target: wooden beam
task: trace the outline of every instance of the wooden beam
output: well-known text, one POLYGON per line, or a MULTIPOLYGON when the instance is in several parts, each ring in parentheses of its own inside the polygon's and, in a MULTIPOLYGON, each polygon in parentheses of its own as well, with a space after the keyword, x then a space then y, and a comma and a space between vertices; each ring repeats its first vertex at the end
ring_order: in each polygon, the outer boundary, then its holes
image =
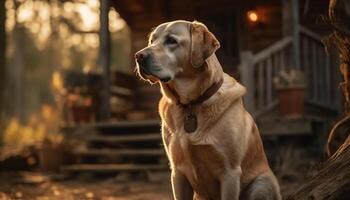
POLYGON ((300 69, 300 54, 299 49, 300 51, 299 44, 299 13, 298 0, 283 0, 282 2, 283 34, 285 36, 289 36, 293 38, 293 48, 288 52, 287 53, 289 54, 288 59, 287 67, 292 68, 300 69))
POLYGON ((248 51, 245 51, 241 53, 240 57, 241 63, 239 67, 241 78, 240 76, 241 82, 247 89, 247 92, 244 98, 245 105, 247 109, 250 113, 254 113, 256 108, 255 107, 255 90, 254 73, 253 69, 254 65, 254 58, 252 52, 248 51))
MULTIPOLYGON (((291 37, 286 37, 278 41, 266 48, 262 51, 254 55, 254 61, 253 59, 254 64, 261 62, 269 56, 276 52, 282 51, 284 49, 293 42, 291 37)), ((283 67, 285 67, 284 65, 283 67)))
POLYGON ((98 102, 99 106, 97 117, 97 121, 107 120, 110 116, 110 34, 108 26, 109 26, 108 14, 109 10, 109 0, 100 0, 100 45, 99 64, 102 69, 102 73, 103 79, 102 87, 100 93, 100 102, 98 102))

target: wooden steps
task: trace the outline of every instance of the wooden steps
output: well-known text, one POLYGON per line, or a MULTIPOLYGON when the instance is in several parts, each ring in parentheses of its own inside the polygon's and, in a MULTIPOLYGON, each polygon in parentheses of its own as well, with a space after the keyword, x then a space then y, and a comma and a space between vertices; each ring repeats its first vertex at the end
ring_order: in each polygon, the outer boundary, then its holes
POLYGON ((160 120, 143 120, 141 121, 127 121, 111 123, 109 122, 78 126, 74 127, 66 127, 65 129, 70 136, 74 135, 74 129, 80 130, 84 130, 82 134, 77 135, 78 140, 84 140, 85 146, 73 149, 73 153, 75 158, 75 162, 61 168, 62 171, 71 172, 87 172, 92 173, 115 172, 123 171, 132 172, 139 172, 153 170, 165 170, 169 168, 166 154, 162 145, 162 140, 160 132, 160 120))
POLYGON ((164 170, 168 169, 168 165, 155 164, 151 165, 151 164, 147 165, 143 164, 73 164, 75 165, 64 166, 60 169, 63 171, 76 172, 111 172, 132 171, 145 171, 164 170))
POLYGON ((269 120, 261 119, 258 120, 259 126, 260 131, 263 136, 279 136, 298 135, 307 135, 312 134, 312 120, 311 120, 307 118, 303 117, 296 119, 283 119, 283 117, 279 117, 281 118, 270 118, 269 120))
POLYGON ((95 135, 87 137, 87 140, 91 141, 100 142, 116 143, 117 142, 126 142, 145 141, 156 141, 161 140, 161 136, 160 133, 150 133, 152 134, 133 135, 121 135, 117 136, 113 135, 114 136, 105 135, 103 136, 99 135, 95 135))
POLYGON ((118 150, 110 149, 91 149, 76 151, 75 152, 76 155, 87 156, 165 156, 165 153, 163 149, 159 148, 160 149, 116 149, 118 150))
POLYGON ((123 128, 128 127, 126 128, 137 127, 146 127, 158 125, 160 124, 160 121, 155 119, 151 119, 149 120, 132 121, 128 121, 110 122, 102 122, 90 125, 100 129, 107 128, 123 128))
POLYGON ((280 112, 277 104, 258 116, 256 121, 260 132, 262 137, 281 136, 304 136, 311 135, 315 133, 315 124, 322 126, 319 124, 328 124, 337 117, 336 112, 320 106, 309 102, 305 102, 304 107, 304 115, 300 116, 301 117, 290 118, 282 116, 280 112))

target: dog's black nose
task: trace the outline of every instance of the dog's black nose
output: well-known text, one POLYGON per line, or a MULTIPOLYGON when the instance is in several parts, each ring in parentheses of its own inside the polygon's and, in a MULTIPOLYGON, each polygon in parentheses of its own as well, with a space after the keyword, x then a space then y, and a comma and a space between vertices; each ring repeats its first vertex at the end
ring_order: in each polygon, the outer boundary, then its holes
POLYGON ((149 55, 147 53, 143 52, 138 52, 135 54, 135 58, 138 63, 140 63, 144 61, 149 55))

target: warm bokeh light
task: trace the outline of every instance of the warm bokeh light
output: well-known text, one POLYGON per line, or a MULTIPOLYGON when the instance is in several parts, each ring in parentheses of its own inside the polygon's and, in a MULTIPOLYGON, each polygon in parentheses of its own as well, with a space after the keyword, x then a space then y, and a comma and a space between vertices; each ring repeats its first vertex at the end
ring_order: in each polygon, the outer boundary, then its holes
POLYGON ((257 22, 259 19, 258 13, 254 10, 249 11, 247 13, 248 19, 252 22, 257 22))
POLYGON ((51 84, 52 84, 53 89, 54 89, 60 92, 64 90, 64 86, 63 79, 60 73, 58 72, 54 72, 52 76, 51 84))
MULTIPOLYGON (((13 108, 9 106, 8 112, 14 115, 13 119, 9 119, 9 126, 5 129, 5 144, 17 144, 27 141, 37 141, 43 138, 43 130, 53 130, 54 125, 58 125, 60 121, 58 117, 63 104, 62 96, 66 95, 63 76, 66 71, 72 71, 94 73, 100 73, 98 62, 100 40, 99 39, 100 21, 100 0, 63 1, 59 0, 44 1, 40 0, 5 0, 6 14, 6 30, 8 38, 7 54, 9 74, 14 74, 6 90, 10 99, 14 94, 13 108), (13 85, 18 86, 20 81, 30 91, 21 95, 22 90, 11 90, 13 85), (26 104, 22 110, 21 103, 20 98, 26 99, 26 104), (49 122, 48 117, 57 114, 57 119, 49 122), (27 74, 23 77, 15 75, 20 70, 27 74)), ((129 63, 131 47, 130 31, 126 23, 115 9, 111 8, 108 14, 109 20, 109 27, 111 34, 111 53, 115 55, 111 60, 111 70, 133 73, 129 63)))
MULTIPOLYGON (((79 2, 69 2, 60 3, 56 1, 53 1, 49 3, 45 1, 39 1, 29 0, 22 2, 18 8, 16 8, 12 0, 6 0, 7 17, 6 24, 6 28, 8 32, 12 31, 16 24, 24 25, 30 32, 35 35, 34 39, 38 48, 43 49, 51 36, 53 31, 52 29, 63 30, 62 26, 67 28, 67 25, 63 23, 59 23, 63 18, 71 24, 73 24, 78 30, 90 32, 94 32, 98 31, 99 25, 99 0, 87 0, 79 2), (59 27, 51 27, 55 25, 59 27)), ((96 39, 93 39, 90 45, 90 40, 85 40, 84 44, 81 43, 83 35, 79 35, 80 39, 78 39, 75 33, 71 30, 59 32, 62 37, 69 40, 64 40, 66 41, 73 42, 73 45, 79 45, 83 48, 91 47, 95 48, 98 44, 96 46, 96 39), (72 39, 68 39, 70 37, 75 37, 72 39)), ((72 46, 72 44, 68 44, 68 46, 72 46)))
POLYGON ((96 25, 99 24, 99 16, 98 12, 96 12, 95 8, 93 8, 89 6, 86 4, 78 4, 78 6, 76 5, 73 6, 80 15, 83 23, 82 24, 82 28, 85 30, 95 30, 97 29, 96 25))
POLYGON ((112 10, 111 8, 108 14, 109 20, 109 29, 111 33, 116 32, 124 28, 126 24, 124 20, 121 18, 120 17, 119 12, 118 14, 114 8, 112 10))

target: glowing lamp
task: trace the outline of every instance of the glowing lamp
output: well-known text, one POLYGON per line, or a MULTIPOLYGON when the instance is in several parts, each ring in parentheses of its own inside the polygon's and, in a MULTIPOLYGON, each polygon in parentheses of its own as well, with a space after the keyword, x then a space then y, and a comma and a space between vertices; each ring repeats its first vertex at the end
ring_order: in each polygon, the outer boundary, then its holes
POLYGON ((247 13, 248 18, 251 22, 255 22, 254 23, 258 21, 259 19, 258 13, 254 10, 249 11, 247 13))

